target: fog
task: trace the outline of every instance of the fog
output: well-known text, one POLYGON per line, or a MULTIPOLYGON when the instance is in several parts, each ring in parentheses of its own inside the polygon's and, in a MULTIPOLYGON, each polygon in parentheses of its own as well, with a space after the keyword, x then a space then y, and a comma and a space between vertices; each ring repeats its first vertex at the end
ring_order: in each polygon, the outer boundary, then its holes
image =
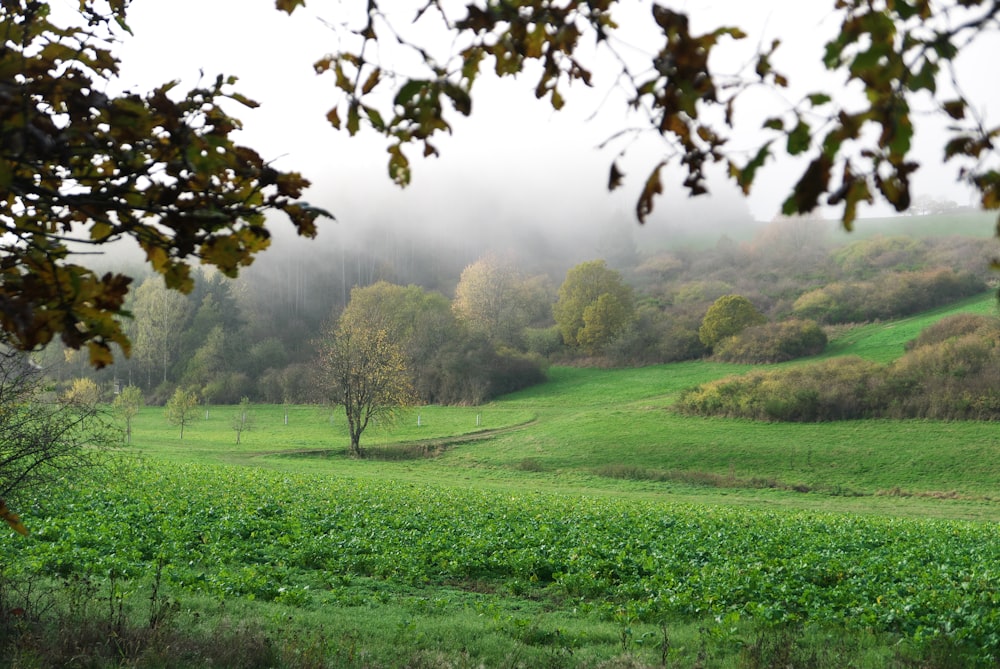
MULTIPOLYGON (((290 17, 275 10, 273 0, 220 1, 135 2, 128 12, 133 34, 120 43, 123 88, 145 88, 177 78, 187 87, 222 72, 240 77, 236 89, 261 103, 258 109, 232 108, 245 125, 239 138, 281 169, 301 171, 313 183, 305 199, 334 213, 337 221, 324 221, 317 241, 305 244, 289 239, 290 224, 273 220, 274 239, 273 262, 294 258, 304 267, 314 253, 322 265, 355 259, 342 273, 407 281, 418 257, 434 255, 444 277, 435 287, 447 292, 459 268, 490 250, 510 255, 529 270, 558 274, 579 260, 712 242, 722 236, 747 239, 756 222, 773 219, 802 165, 793 160, 767 167, 747 199, 719 175, 710 182, 711 195, 691 200, 678 188, 668 188, 644 227, 636 223, 635 203, 646 176, 663 157, 664 145, 649 135, 630 145, 621 166, 627 176, 623 189, 607 193, 607 170, 623 145, 599 146, 631 119, 622 116, 622 98, 606 72, 598 71, 594 89, 575 86, 566 94, 570 104, 557 114, 545 100, 534 100, 531 74, 499 81, 487 73, 478 85, 472 118, 450 118, 454 133, 433 141, 441 156, 423 159, 417 146, 407 150, 413 171, 412 186, 401 190, 388 179, 386 141, 364 130, 355 138, 331 128, 324 116, 338 98, 331 76, 317 76, 311 66, 317 59, 346 45, 338 23, 351 17, 363 3, 314 0, 290 17), (390 268, 370 257, 392 258, 390 268)), ((824 40, 837 29, 837 17, 821 3, 780 0, 750 4, 731 0, 668 3, 691 12, 695 30, 707 30, 723 24, 740 25, 751 37, 728 48, 717 69, 732 73, 746 65, 757 48, 778 36, 784 40, 774 64, 790 73, 794 88, 783 95, 755 91, 738 110, 742 128, 758 128, 760 120, 814 87, 838 90, 837 78, 817 69, 824 40)), ((915 149, 924 166, 915 181, 917 194, 968 204, 969 192, 955 185, 955 172, 940 164, 940 143, 930 142, 915 149)), ((969 52, 973 81, 981 83, 982 109, 1000 106, 991 77, 983 75, 989 44, 969 52)), ((649 1, 621 4, 622 18, 649 30, 649 1)), ((754 148, 754 132, 738 129, 731 145, 736 151, 754 148)), ((862 215, 886 216, 886 208, 867 208, 862 215)), ((677 171, 665 174, 666 184, 680 184, 677 171)), ((642 55, 642 32, 636 34, 634 53, 642 55)), ((388 44, 379 44, 380 56, 393 57, 388 44)), ((77 3, 63 0, 67 12, 77 3)))

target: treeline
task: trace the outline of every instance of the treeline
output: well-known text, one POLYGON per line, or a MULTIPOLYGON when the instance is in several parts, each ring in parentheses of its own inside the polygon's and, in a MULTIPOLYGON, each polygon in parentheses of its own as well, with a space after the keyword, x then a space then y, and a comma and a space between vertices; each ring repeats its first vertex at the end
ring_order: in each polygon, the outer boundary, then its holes
POLYGON ((683 392, 675 407, 686 414, 747 418, 756 420, 809 422, 874 418, 924 418, 948 420, 1000 420, 1000 318, 963 314, 944 319, 926 329, 907 345, 907 353, 890 364, 881 364, 855 357, 844 357, 772 371, 759 371, 706 384, 683 392))
POLYGON ((268 403, 321 401, 313 376, 317 338, 348 309, 358 293, 383 300, 382 309, 410 315, 407 327, 394 328, 420 402, 477 403, 541 380, 548 363, 626 366, 706 358, 752 363, 777 362, 818 353, 827 345, 824 325, 894 318, 944 304, 987 289, 991 251, 984 239, 875 237, 837 246, 829 241, 830 222, 791 218, 762 227, 750 241, 738 244, 724 237, 713 247, 637 252, 626 228, 616 244, 601 244, 609 259, 570 263, 568 255, 525 248, 525 253, 485 254, 470 262, 471 248, 434 257, 430 240, 414 245, 394 236, 317 255, 306 241, 271 250, 235 281, 196 271, 194 290, 187 296, 164 289, 160 280, 137 269, 128 307, 134 317, 125 324, 133 343, 131 355, 96 373, 82 356, 50 346, 39 360, 56 382, 66 387, 76 378, 92 377, 108 395, 112 387, 139 386, 150 404, 163 404, 178 386, 196 390, 206 403, 238 403, 242 397, 268 403), (709 332, 705 321, 716 304, 733 298, 742 305, 736 328, 709 332))

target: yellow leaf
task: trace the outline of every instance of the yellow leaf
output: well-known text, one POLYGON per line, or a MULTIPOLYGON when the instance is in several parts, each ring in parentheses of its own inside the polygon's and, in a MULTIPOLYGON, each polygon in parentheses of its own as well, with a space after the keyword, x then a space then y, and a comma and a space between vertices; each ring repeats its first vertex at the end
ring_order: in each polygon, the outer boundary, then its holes
POLYGON ((18 515, 10 511, 3 500, 0 500, 0 518, 2 518, 9 524, 12 529, 22 535, 26 536, 28 531, 21 521, 18 515))

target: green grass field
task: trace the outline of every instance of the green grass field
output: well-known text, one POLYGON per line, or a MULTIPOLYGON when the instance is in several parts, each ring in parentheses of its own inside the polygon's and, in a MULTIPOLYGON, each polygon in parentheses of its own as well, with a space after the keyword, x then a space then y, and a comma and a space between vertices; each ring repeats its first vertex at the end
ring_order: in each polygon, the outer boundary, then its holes
MULTIPOLYGON (((104 666, 188 666, 367 667, 885 667, 994 666, 1000 654, 1000 532, 999 424, 966 422, 865 421, 819 424, 772 424, 679 416, 669 408, 679 392, 692 385, 750 369, 739 365, 693 362, 619 371, 554 367, 546 383, 480 407, 422 407, 364 435, 370 458, 350 459, 342 414, 320 407, 255 406, 252 428, 236 446, 232 407, 207 407, 181 438, 158 407, 146 407, 136 421, 134 442, 114 470, 19 501, 31 537, 0 536, 11 591, 0 590, 0 608, 19 609, 39 578, 58 592, 54 608, 75 622, 58 626, 64 632, 94 618, 114 635, 90 653, 111 652, 104 666), (99 603, 84 607, 81 590, 99 603)), ((888 362, 926 325, 955 311, 992 312, 997 299, 991 294, 899 322, 864 326, 840 333, 824 356, 852 354, 888 362)), ((76 638, 25 644, 0 667, 57 666, 67 659, 44 649, 86 645, 76 638)))
MULTIPOLYGON (((356 460, 346 457, 347 438, 343 415, 321 407, 256 406, 253 410, 254 426, 236 447, 232 407, 210 407, 206 416, 187 428, 183 442, 157 406, 145 408, 136 424, 135 451, 173 462, 224 463, 294 472, 500 489, 537 490, 777 508, 799 508, 908 516, 1000 520, 1000 462, 991 456, 1000 446, 1000 428, 990 423, 914 421, 855 421, 821 424, 788 424, 684 417, 668 409, 680 390, 750 367, 701 361, 634 369, 606 370, 553 367, 549 382, 480 407, 422 407, 405 414, 396 424, 372 428, 362 439, 373 459, 356 460)), ((954 312, 991 313, 997 309, 993 293, 897 322, 856 327, 841 334, 822 357, 852 354, 884 362, 902 354, 904 344, 932 322, 954 312)))

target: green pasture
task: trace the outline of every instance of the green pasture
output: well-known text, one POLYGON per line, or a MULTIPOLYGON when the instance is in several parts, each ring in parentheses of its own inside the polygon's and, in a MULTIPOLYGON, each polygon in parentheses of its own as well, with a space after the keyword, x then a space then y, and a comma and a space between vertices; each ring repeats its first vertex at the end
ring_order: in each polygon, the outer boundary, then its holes
MULTIPOLYGON (((686 387, 747 370, 747 366, 700 361, 632 369, 607 370, 554 367, 548 382, 479 407, 418 407, 401 414, 393 423, 371 427, 361 442, 371 456, 360 460, 346 457, 347 435, 342 412, 316 406, 257 406, 252 409, 252 427, 236 446, 232 424, 236 407, 205 407, 180 441, 178 428, 167 424, 160 407, 145 407, 135 424, 134 451, 168 462, 221 463, 293 472, 482 488, 532 490, 772 508, 797 508, 905 516, 1000 520, 1000 459, 993 457, 1000 446, 1000 426, 991 423, 878 420, 814 424, 789 424, 681 416, 669 410, 675 396, 686 387)), ((955 312, 991 313, 996 310, 996 295, 990 293, 901 321, 861 326, 839 333, 823 357, 852 354, 886 362, 902 354, 905 343, 933 321, 955 312)))
MULTIPOLYGON (((480 407, 417 407, 364 433, 365 458, 349 458, 343 413, 319 406, 255 405, 238 446, 233 425, 237 407, 203 405, 182 438, 158 406, 145 407, 134 422, 134 444, 122 447, 113 467, 15 501, 31 535, 1 534, 0 636, 7 627, 3 611, 45 609, 55 624, 25 628, 0 667, 90 666, 340 667, 375 668, 581 667, 615 669, 662 667, 894 667, 899 669, 994 666, 1000 654, 1000 589, 995 565, 1000 553, 1000 424, 975 422, 859 421, 819 424, 782 424, 680 416, 670 409, 679 392, 693 385, 749 370, 746 366, 701 361, 621 370, 553 367, 547 382, 480 407)), ((925 325, 954 312, 990 313, 997 303, 993 294, 901 321, 839 331, 825 356, 852 354, 889 362, 925 325)))

